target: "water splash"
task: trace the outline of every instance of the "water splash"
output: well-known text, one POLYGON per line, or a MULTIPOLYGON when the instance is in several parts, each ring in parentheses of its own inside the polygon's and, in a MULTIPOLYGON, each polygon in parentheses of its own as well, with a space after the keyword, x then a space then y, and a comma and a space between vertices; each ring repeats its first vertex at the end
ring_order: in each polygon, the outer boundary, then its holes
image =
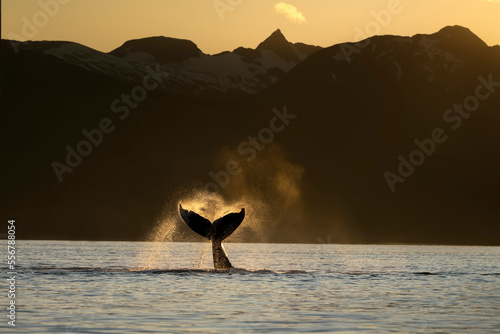
POLYGON ((170 256, 168 244, 172 241, 178 227, 173 217, 169 217, 165 219, 161 219, 159 223, 156 227, 150 234, 148 237, 148 241, 150 241, 149 247, 141 253, 140 258, 142 262, 140 267, 142 270, 157 269, 163 264, 163 265, 167 264, 170 256))
MULTIPOLYGON (((238 175, 232 177, 230 183, 223 189, 223 193, 230 196, 224 197, 219 193, 203 190, 199 188, 183 189, 181 193, 173 194, 166 204, 164 210, 163 217, 149 237, 152 245, 142 254, 141 269, 158 269, 169 265, 173 260, 169 251, 169 242, 187 240, 182 233, 193 233, 180 219, 178 211, 179 203, 187 210, 194 211, 213 222, 217 219, 233 212, 238 212, 245 207, 245 218, 241 226, 225 241, 232 242, 268 242, 278 222, 284 218, 300 217, 300 182, 304 169, 300 166, 287 161, 279 148, 268 147, 265 152, 261 152, 260 158, 250 163, 241 162, 242 172, 238 175)), ((209 253, 207 246, 200 249, 200 255, 196 256, 194 264, 196 268, 200 268, 203 264, 204 255, 209 253)), ((239 159, 233 152, 225 153, 225 158, 239 159)))
MULTIPOLYGON (((197 212, 212 222, 225 215, 232 212, 238 212, 244 207, 246 211, 246 218, 238 230, 226 240, 233 241, 244 241, 250 236, 254 238, 259 235, 262 240, 266 234, 263 226, 267 220, 268 210, 268 206, 265 204, 256 200, 244 198, 234 201, 227 201, 219 194, 207 191, 194 190, 189 194, 182 197, 175 206, 171 204, 167 208, 170 212, 165 211, 162 218, 158 222, 156 227, 150 234, 147 239, 150 242, 147 247, 140 255, 140 263, 139 268, 142 270, 163 269, 171 267, 173 254, 169 251, 169 243, 175 241, 182 237, 181 232, 186 229, 178 215, 178 205, 182 204, 184 208, 197 212)), ((208 258, 206 255, 210 253, 211 244, 208 242, 201 247, 199 255, 194 259, 194 268, 202 268, 204 258, 208 258)))
POLYGON ((208 253, 211 248, 211 243, 207 242, 206 242, 199 257, 196 260, 194 264, 194 268, 199 269, 201 269, 202 268, 204 256, 208 253))
POLYGON ((270 219, 269 205, 252 197, 243 197, 237 200, 229 201, 224 199, 220 194, 203 190, 201 191, 194 191, 180 200, 179 202, 184 208, 198 213, 212 222, 221 217, 232 212, 238 212, 245 207, 245 219, 239 228, 227 240, 231 242, 239 242, 250 239, 249 237, 257 238, 264 242, 269 231, 265 229, 265 225, 271 221, 270 219))

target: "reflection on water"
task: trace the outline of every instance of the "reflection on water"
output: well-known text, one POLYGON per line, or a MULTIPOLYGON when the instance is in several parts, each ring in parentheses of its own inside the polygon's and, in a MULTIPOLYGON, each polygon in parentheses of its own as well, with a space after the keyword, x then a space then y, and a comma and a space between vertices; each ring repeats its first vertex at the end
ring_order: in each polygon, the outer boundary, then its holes
POLYGON ((18 325, 14 331, 1 324, 1 332, 24 333, 184 333, 329 332, 333 331, 350 332, 363 331, 377 333, 394 332, 421 333, 473 331, 479 333, 495 332, 500 326, 500 247, 456 247, 337 245, 245 244, 226 243, 226 248, 236 268, 223 271, 213 270, 209 243, 167 243, 158 246, 152 243, 20 241, 18 247, 19 264, 18 291, 18 325), (143 263, 151 247, 167 247, 169 255, 164 262, 155 261, 155 266, 144 268, 143 263))

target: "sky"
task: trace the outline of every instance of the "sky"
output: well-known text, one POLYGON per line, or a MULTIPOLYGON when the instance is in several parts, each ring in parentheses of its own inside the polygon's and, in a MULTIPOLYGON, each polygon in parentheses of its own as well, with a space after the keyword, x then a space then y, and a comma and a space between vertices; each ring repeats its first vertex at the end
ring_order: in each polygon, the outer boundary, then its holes
POLYGON ((273 1, 267 0, 67 0, 2 0, 1 35, 3 39, 28 40, 59 40, 74 41, 104 52, 108 52, 118 47, 128 40, 153 36, 164 36, 193 40, 204 53, 214 54, 241 46, 254 48, 279 27, 289 41, 318 45, 325 47, 344 42, 357 41, 369 36, 386 34, 409 36, 419 33, 433 33, 448 25, 460 25, 469 28, 489 45, 500 44, 500 0, 302 0, 273 1))

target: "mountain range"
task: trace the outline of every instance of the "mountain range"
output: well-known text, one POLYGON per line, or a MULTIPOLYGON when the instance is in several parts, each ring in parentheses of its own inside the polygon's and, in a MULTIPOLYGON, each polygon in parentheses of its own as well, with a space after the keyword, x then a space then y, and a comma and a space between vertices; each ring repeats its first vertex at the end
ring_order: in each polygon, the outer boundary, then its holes
POLYGON ((104 76, 110 79, 141 85, 141 80, 147 73, 147 67, 160 68, 162 72, 168 73, 168 78, 162 82, 163 90, 173 94, 189 96, 203 96, 207 98, 225 98, 236 95, 257 93, 270 86, 301 61, 321 48, 300 43, 293 44, 287 41, 279 29, 254 49, 240 47, 231 52, 227 51, 214 55, 205 54, 191 41, 165 37, 154 37, 128 41, 109 53, 103 53, 80 44, 71 42, 39 42, 11 43, 16 48, 5 49, 7 54, 19 50, 21 53, 43 55, 71 67, 83 69, 95 76, 104 76))
POLYGON ((244 199, 254 207, 254 218, 260 228, 243 230, 243 241, 316 242, 321 239, 335 242, 463 244, 500 244, 500 174, 500 114, 500 46, 489 46, 467 28, 450 26, 430 35, 400 36, 375 36, 356 43, 343 43, 324 48, 300 43, 289 43, 278 29, 254 49, 242 47, 215 55, 204 54, 192 41, 163 37, 153 37, 129 41, 107 54, 76 43, 56 41, 35 42, 1 41, 2 123, 3 181, 2 210, 18 219, 20 238, 143 240, 162 215, 175 215, 177 201, 209 183, 216 184, 228 200, 244 199), (229 160, 241 167, 225 186, 229 160), (85 153, 68 165, 68 151, 85 153), (283 127, 273 128, 275 115, 281 115, 283 127), (96 141, 92 148, 81 146, 82 140, 96 141))

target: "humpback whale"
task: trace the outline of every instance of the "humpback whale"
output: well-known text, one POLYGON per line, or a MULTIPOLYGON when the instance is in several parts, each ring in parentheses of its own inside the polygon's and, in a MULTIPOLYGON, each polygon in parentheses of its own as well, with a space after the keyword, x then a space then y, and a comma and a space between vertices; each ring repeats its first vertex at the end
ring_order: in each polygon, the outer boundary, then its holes
POLYGON ((231 235, 239 226, 242 222, 245 216, 245 210, 243 207, 239 213, 230 213, 216 220, 212 223, 207 219, 196 213, 195 212, 183 209, 182 205, 180 203, 179 208, 180 215, 186 224, 194 231, 200 235, 208 239, 212 242, 212 247, 214 266, 215 269, 230 269, 232 266, 229 260, 222 244, 222 241, 231 235))

